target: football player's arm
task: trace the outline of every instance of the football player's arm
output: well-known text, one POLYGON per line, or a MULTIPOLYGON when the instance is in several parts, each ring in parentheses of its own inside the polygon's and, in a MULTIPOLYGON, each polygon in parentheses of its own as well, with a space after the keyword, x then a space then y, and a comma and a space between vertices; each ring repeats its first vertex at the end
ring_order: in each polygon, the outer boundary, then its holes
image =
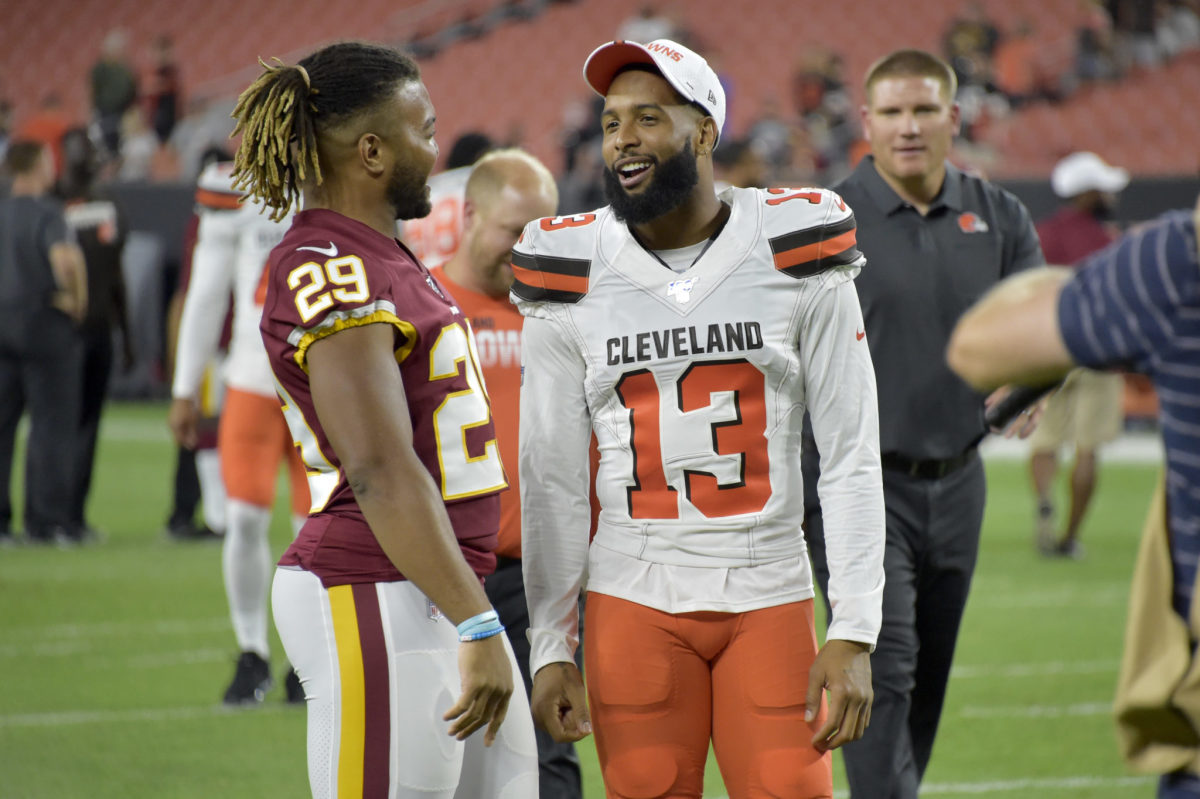
POLYGON ((52 245, 49 251, 49 257, 57 288, 53 301, 53 305, 77 322, 81 322, 84 318, 87 310, 87 285, 86 264, 83 253, 79 246, 73 241, 63 241, 52 245))
POLYGON ((168 424, 177 442, 187 448, 195 448, 200 414, 198 402, 205 371, 217 351, 233 285, 239 234, 238 212, 230 210, 201 212, 192 259, 191 279, 184 297, 175 346, 175 367, 172 386, 172 401, 168 414, 168 424))
POLYGON ((54 213, 40 229, 41 244, 48 255, 56 289, 51 303, 78 323, 82 321, 87 311, 87 274, 84 256, 67 224, 65 217, 60 213, 54 213))
POLYGON ((524 322, 522 350, 523 371, 519 457, 522 516, 522 565, 530 622, 530 672, 534 675, 530 703, 536 722, 559 742, 578 740, 590 733, 591 728, 582 679, 573 657, 578 644, 578 604, 587 558, 591 520, 589 446, 591 438, 591 422, 584 389, 585 373, 583 360, 564 334, 559 323, 546 317, 528 316, 524 322))
POLYGON ((858 268, 833 269, 813 279, 818 283, 804 313, 800 347, 804 364, 806 397, 822 466, 818 490, 825 521, 825 539, 830 575, 828 596, 833 611, 826 641, 811 669, 807 700, 809 718, 815 717, 823 689, 829 692, 829 712, 825 724, 814 733, 813 745, 821 750, 832 749, 861 737, 869 721, 872 696, 869 655, 875 643, 882 619, 884 512, 878 433, 878 409, 874 372, 866 340, 859 302, 852 279, 858 268))
POLYGON ((1047 267, 1029 270, 1000 282, 960 318, 951 336, 947 351, 949 367, 977 390, 988 391, 1007 384, 1039 385, 1049 383, 1061 377, 1075 365, 1059 330, 1057 305, 1062 287, 1072 276, 1071 270, 1058 267, 1047 267))
MULTIPOLYGON (((316 413, 371 530, 393 564, 455 624, 492 609, 479 580, 461 554, 440 490, 416 453, 404 385, 395 361, 394 328, 383 323, 340 330, 313 343, 307 353, 311 392, 316 413)), ((505 715, 514 684, 503 634, 458 645, 463 692, 444 718, 453 721, 449 732, 461 740, 486 724, 485 743, 491 745, 505 715)))

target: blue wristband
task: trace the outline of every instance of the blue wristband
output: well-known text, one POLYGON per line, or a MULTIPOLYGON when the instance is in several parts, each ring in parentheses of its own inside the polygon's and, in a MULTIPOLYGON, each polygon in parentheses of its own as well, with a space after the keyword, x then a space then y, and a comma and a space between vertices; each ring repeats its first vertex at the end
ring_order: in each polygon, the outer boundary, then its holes
POLYGON ((504 632, 506 628, 497 622, 494 628, 490 628, 479 632, 459 636, 459 641, 463 643, 481 640, 492 637, 504 632))
POLYGON ((494 610, 489 610, 470 618, 457 625, 457 631, 460 638, 486 631, 492 635, 496 634, 495 628, 503 629, 499 621, 498 613, 494 610))

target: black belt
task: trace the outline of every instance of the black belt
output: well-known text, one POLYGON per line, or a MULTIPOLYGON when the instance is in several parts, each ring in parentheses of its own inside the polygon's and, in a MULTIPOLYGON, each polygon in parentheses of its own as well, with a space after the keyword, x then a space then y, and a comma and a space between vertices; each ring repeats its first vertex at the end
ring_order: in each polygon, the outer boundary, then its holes
POLYGON ((890 470, 901 472, 911 477, 926 479, 938 479, 946 476, 965 466, 972 459, 975 449, 969 449, 959 455, 948 459, 940 460, 916 460, 898 453, 883 453, 881 457, 882 466, 890 470))

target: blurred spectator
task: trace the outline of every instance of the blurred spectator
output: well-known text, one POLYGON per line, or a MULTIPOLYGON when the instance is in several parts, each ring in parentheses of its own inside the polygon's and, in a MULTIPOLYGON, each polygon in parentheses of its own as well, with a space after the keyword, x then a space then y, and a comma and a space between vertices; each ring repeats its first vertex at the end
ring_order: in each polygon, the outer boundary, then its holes
POLYGON ((659 39, 671 39, 682 42, 679 36, 681 30, 671 18, 657 10, 654 3, 645 2, 633 16, 627 18, 617 27, 615 39, 646 43, 659 39))
MULTIPOLYGON (((1083 556, 1078 534, 1096 484, 1097 456, 1100 446, 1115 439, 1122 429, 1122 376, 1081 369, 1072 373, 1061 389, 1048 400, 1042 420, 1030 438, 1030 469, 1037 500, 1036 546, 1043 555, 1077 558, 1083 556), (1070 479, 1070 505, 1065 527, 1059 538, 1053 501, 1059 451, 1064 445, 1075 446, 1075 460, 1070 479)), ((1117 239, 1118 231, 1113 223, 1118 194, 1129 184, 1129 172, 1107 164, 1093 152, 1076 152, 1059 161, 1050 175, 1054 193, 1066 201, 1063 207, 1036 226, 1047 264, 1074 266, 1117 239)))
POLYGON ((37 110, 21 124, 15 133, 15 139, 36 141, 47 147, 54 159, 56 177, 61 175, 63 171, 62 137, 75 124, 63 109, 60 96, 51 90, 43 99, 37 110))
POLYGON ((768 186, 768 171, 765 161, 746 139, 722 141, 713 153, 715 186, 718 193, 728 187, 749 188, 764 188, 768 186))
POLYGON ((1034 37, 1034 27, 1032 21, 1026 18, 1021 20, 1012 34, 1002 38, 996 48, 993 64, 995 85, 1014 109, 1043 96, 1041 75, 1039 69, 1039 49, 1034 37))
POLYGON ((1077 41, 1075 60, 1075 77, 1079 83, 1118 79, 1123 72, 1117 50, 1112 17, 1106 9, 1095 3, 1091 3, 1084 24, 1076 30, 1077 41))
POLYGON ((176 124, 180 101, 180 86, 179 69, 173 49, 173 43, 170 37, 163 35, 156 38, 153 45, 153 64, 150 83, 150 90, 147 94, 146 105, 151 127, 162 144, 167 142, 176 124))
POLYGON ((943 52, 956 74, 960 88, 971 85, 988 86, 991 82, 991 61, 1000 38, 999 32, 978 0, 967 2, 963 15, 952 20, 943 36, 943 52))
POLYGON ((772 170, 781 169, 789 165, 792 159, 791 146, 794 126, 784 119, 778 100, 773 97, 767 97, 762 102, 758 116, 748 129, 747 138, 750 144, 765 160, 772 170))
POLYGON ((1132 65, 1141 68, 1154 68, 1162 62, 1162 56, 1156 35, 1156 8, 1159 3, 1155 0, 1108 0, 1108 8, 1116 30, 1120 32, 1119 42, 1128 53, 1132 65))
POLYGON ((813 166, 822 176, 845 173, 848 169, 848 153, 856 137, 851 100, 843 79, 843 62, 839 55, 817 48, 811 48, 806 51, 792 79, 793 101, 804 127, 801 145, 794 136, 791 144, 793 167, 796 153, 811 150, 813 166))
POLYGON ((179 176, 184 182, 194 183, 202 170, 204 156, 215 148, 222 149, 228 147, 233 125, 230 115, 234 105, 234 98, 213 99, 200 96, 188 99, 187 112, 174 128, 169 141, 170 148, 178 157, 179 176))
POLYGON ((122 120, 130 107, 134 105, 137 98, 137 80, 126 59, 127 36, 124 30, 115 29, 106 36, 103 42, 100 58, 91 69, 91 83, 92 103, 96 121, 99 126, 103 142, 108 151, 114 155, 120 152, 122 120))
POLYGON ((1197 0, 1169 0, 1159 3, 1156 24, 1156 36, 1160 50, 1165 58, 1170 59, 1184 53, 1200 48, 1200 13, 1197 0))
POLYGON ((128 368, 132 362, 131 338, 125 310, 125 291, 121 263, 125 234, 125 225, 114 202, 96 183, 100 165, 96 146, 85 129, 76 127, 63 136, 64 169, 58 192, 66 204, 65 218, 83 253, 87 274, 88 308, 79 330, 82 346, 81 411, 77 437, 75 472, 70 521, 88 537, 97 537, 86 518, 86 504, 92 481, 92 473, 100 420, 108 389, 114 358, 114 333, 119 333, 123 351, 122 368, 128 368))
POLYGON ((177 156, 169 146, 162 143, 147 123, 145 109, 139 105, 134 105, 127 111, 123 120, 120 159, 116 177, 121 181, 164 181, 178 177, 179 168, 177 156))

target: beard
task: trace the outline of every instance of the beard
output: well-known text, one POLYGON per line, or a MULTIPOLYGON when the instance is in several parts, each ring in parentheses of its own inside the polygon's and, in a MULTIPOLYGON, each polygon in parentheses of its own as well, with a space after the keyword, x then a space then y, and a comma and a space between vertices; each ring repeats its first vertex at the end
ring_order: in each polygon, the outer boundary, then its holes
POLYGON ((387 190, 387 198, 393 208, 396 220, 408 220, 426 217, 432 210, 427 182, 428 174, 423 175, 411 165, 397 163, 389 179, 387 190))
POLYGON ((664 161, 654 161, 654 174, 645 190, 637 195, 631 195, 622 187, 616 174, 606 166, 603 170, 603 183, 604 193, 617 218, 633 225, 640 225, 651 221, 679 207, 698 184, 699 176, 690 140, 681 150, 664 161))

